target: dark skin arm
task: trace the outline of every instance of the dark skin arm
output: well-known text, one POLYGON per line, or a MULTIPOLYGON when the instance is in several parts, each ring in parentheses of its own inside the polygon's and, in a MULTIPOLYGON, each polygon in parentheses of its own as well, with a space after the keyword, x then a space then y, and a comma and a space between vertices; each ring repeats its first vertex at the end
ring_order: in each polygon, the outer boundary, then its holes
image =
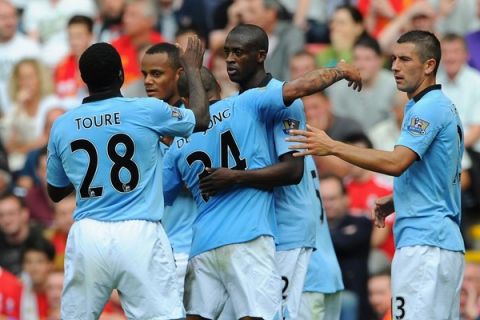
POLYGON ((274 187, 297 184, 301 181, 303 175, 304 165, 303 157, 298 158, 294 157, 291 152, 283 155, 279 158, 280 162, 264 168, 248 170, 233 170, 226 168, 208 168, 207 170, 210 174, 200 180, 200 188, 203 193, 209 196, 213 196, 217 193, 235 185, 246 186, 261 189, 269 190, 274 187))
POLYGON ((180 61, 187 77, 189 90, 190 94, 189 99, 190 102, 189 107, 195 115, 196 123, 194 128, 194 132, 205 131, 208 127, 210 119, 208 98, 201 80, 200 71, 203 61, 204 48, 200 40, 195 36, 188 39, 187 49, 181 50, 180 61))
POLYGON ((292 81, 285 83, 283 87, 283 97, 285 105, 290 105, 294 100, 323 90, 338 81, 344 79, 348 81, 348 86, 353 86, 353 90, 361 90, 362 86, 360 74, 356 68, 342 61, 340 61, 335 68, 327 68, 317 69, 306 74, 292 81))
POLYGON ((49 184, 47 184, 47 191, 49 196, 52 201, 56 203, 60 201, 70 194, 70 193, 74 191, 74 188, 72 184, 67 185, 69 186, 58 188, 60 187, 55 187, 49 184))

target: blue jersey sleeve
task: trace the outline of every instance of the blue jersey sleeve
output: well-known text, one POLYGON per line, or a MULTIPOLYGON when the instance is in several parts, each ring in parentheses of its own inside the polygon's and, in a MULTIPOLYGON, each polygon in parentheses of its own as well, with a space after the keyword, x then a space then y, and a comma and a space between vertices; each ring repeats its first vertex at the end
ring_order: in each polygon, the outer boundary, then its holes
POLYGON ((444 114, 432 106, 421 104, 413 106, 405 115, 399 139, 396 144, 404 146, 414 151, 422 159, 425 153, 443 125, 444 114))
POLYGON ((57 147, 56 140, 56 134, 58 130, 54 124, 52 129, 48 143, 47 169, 47 183, 55 187, 65 187, 69 185, 70 181, 67 176, 63 167, 57 147))
POLYGON ((178 149, 172 147, 171 149, 166 152, 163 163, 163 186, 164 200, 165 206, 171 206, 177 197, 181 190, 183 184, 180 173, 176 164, 177 160, 176 158, 178 149))
POLYGON ((162 101, 157 99, 152 98, 150 100, 151 108, 151 124, 154 129, 159 132, 160 135, 169 136, 176 136, 187 137, 191 135, 195 126, 196 121, 193 112, 189 109, 173 107, 162 101))
POLYGON ((267 87, 255 88, 248 90, 243 93, 239 95, 242 103, 248 104, 249 108, 252 108, 257 115, 258 119, 264 122, 272 118, 280 111, 287 107, 284 102, 283 97, 283 89, 282 85, 277 87, 267 87))
POLYGON ((273 134, 275 146, 276 153, 279 158, 281 155, 294 151, 288 148, 296 143, 288 142, 284 139, 289 136, 289 131, 292 129, 305 129, 305 118, 303 104, 301 99, 297 99, 292 103, 290 107, 278 113, 274 117, 273 130, 273 134))

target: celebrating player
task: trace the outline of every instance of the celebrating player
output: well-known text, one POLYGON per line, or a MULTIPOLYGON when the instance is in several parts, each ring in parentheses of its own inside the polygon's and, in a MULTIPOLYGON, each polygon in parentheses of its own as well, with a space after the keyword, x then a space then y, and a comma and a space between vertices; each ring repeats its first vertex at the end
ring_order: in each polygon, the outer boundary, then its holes
POLYGON ((160 222, 163 211, 162 182, 162 168, 158 142, 160 136, 189 136, 193 131, 206 130, 209 119, 208 104, 199 73, 203 56, 203 49, 199 39, 192 38, 180 57, 191 89, 191 110, 175 108, 158 99, 146 98, 123 98, 120 93, 124 76, 120 56, 111 45, 104 43, 94 44, 82 54, 79 63, 82 78, 88 88, 90 96, 84 99, 83 105, 60 117, 53 126, 48 147, 48 193, 55 203, 75 189, 77 205, 74 215, 75 222, 70 231, 66 249, 65 278, 61 309, 61 319, 97 319, 113 289, 118 289, 121 296, 122 306, 128 318, 139 319, 174 319, 185 317, 184 309, 179 296, 174 263, 169 242, 160 222))

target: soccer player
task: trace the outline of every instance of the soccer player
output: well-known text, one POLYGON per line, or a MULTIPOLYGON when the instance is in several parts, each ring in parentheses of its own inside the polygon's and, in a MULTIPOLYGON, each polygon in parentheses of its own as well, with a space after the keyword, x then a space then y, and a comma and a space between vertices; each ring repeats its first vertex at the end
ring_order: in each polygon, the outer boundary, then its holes
POLYGON ((460 230, 460 176, 463 151, 463 129, 454 105, 441 91, 441 86, 436 84, 436 72, 441 58, 440 43, 432 33, 421 31, 410 31, 401 36, 393 48, 392 67, 398 89, 407 93, 409 100, 405 108, 405 113, 400 136, 395 149, 391 152, 360 148, 332 140, 322 131, 312 127, 309 131, 292 130, 291 134, 304 136, 288 138, 302 144, 291 146, 297 149, 307 149, 294 155, 301 156, 309 154, 322 155, 333 155, 363 168, 395 176, 393 195, 378 199, 374 211, 376 226, 383 227, 387 216, 395 210, 396 216, 394 231, 397 249, 392 264, 392 311, 395 319, 458 319, 460 290, 464 266, 464 245, 460 230))
POLYGON ((341 304, 341 292, 344 288, 340 266, 336 257, 328 225, 328 222, 323 209, 320 194, 320 186, 317 172, 313 158, 307 155, 304 160, 309 173, 306 177, 311 188, 309 194, 312 198, 312 204, 314 205, 316 216, 316 250, 312 253, 305 280, 301 301, 300 311, 297 319, 302 320, 336 320, 340 318, 341 304))
POLYGON ((128 318, 139 319, 174 319, 185 317, 184 309, 179 296, 173 257, 168 240, 160 222, 163 211, 161 154, 159 150, 159 137, 165 135, 187 137, 194 131, 206 130, 209 119, 208 104, 199 73, 203 56, 203 48, 198 38, 192 38, 186 50, 182 52, 181 60, 191 87, 191 110, 175 108, 158 99, 146 98, 122 98, 120 92, 123 81, 123 69, 119 55, 111 45, 104 43, 94 44, 83 53, 79 63, 81 76, 88 88, 90 96, 84 99, 83 105, 57 119, 52 129, 48 147, 48 193, 56 203, 75 189, 77 200, 77 205, 74 215, 75 222, 70 231, 66 250, 65 281, 62 299, 62 319, 97 319, 114 288, 119 290, 121 297, 122 305, 128 318))
MULTIPOLYGON (((182 69, 179 56, 179 48, 173 44, 167 43, 161 43, 152 46, 146 51, 141 63, 142 71, 144 78, 144 86, 148 96, 163 100, 170 104, 183 109, 183 103, 179 94, 177 83, 182 69)), ((179 194, 173 203, 165 208, 162 220, 162 224, 172 245, 181 297, 183 297, 184 282, 192 238, 192 229, 193 221, 196 215, 196 205, 190 192, 183 187, 179 194)), ((170 137, 164 137, 163 141, 168 144, 172 142, 170 137)), ((165 153, 168 149, 165 144, 160 145, 165 153)))
MULTIPOLYGON (((291 105, 296 98, 324 88, 326 82, 331 81, 330 70, 314 72, 292 82, 270 88, 255 88, 211 105, 210 110, 212 117, 207 132, 193 135, 188 139, 176 139, 166 155, 165 162, 164 181, 169 181, 164 187, 166 203, 173 201, 176 190, 181 187, 183 181, 192 192, 197 203, 198 215, 193 226, 193 239, 185 286, 185 305, 190 319, 216 319, 228 298, 232 305, 231 318, 258 317, 271 320, 280 309, 281 289, 274 259, 275 246, 272 238, 276 228, 272 194, 262 189, 242 186, 232 188, 229 192, 221 192, 212 198, 199 190, 199 179, 208 174, 207 168, 221 167, 239 170, 264 168, 272 163, 267 144, 268 138, 265 124, 273 117, 280 121, 288 117, 285 105, 291 105)), ((268 48, 268 38, 261 28, 251 26, 255 35, 251 45, 255 48, 268 48)), ((354 68, 344 64, 344 69, 338 71, 338 80, 344 78, 351 79, 358 85, 360 78, 354 68)))
MULTIPOLYGON (((278 229, 276 243, 277 252, 275 257, 283 282, 282 296, 284 304, 282 314, 287 319, 297 319, 305 277, 312 250, 315 246, 315 222, 316 218, 308 192, 308 181, 304 178, 308 173, 305 169, 303 158, 295 159, 285 140, 290 129, 305 127, 305 117, 301 100, 295 100, 282 118, 270 118, 267 122, 268 145, 270 157, 275 165, 263 170, 246 170, 206 169, 210 174, 202 179, 201 187, 203 192, 212 194, 236 184, 265 188, 279 187, 274 189, 276 217, 278 229)), ((241 93, 251 88, 262 87, 267 91, 280 87, 284 84, 265 72, 264 64, 268 48, 268 41, 262 42, 267 36, 261 28, 253 25, 243 24, 232 29, 228 35, 224 47, 228 73, 231 80, 239 85, 241 93)), ((315 70, 307 74, 307 78, 321 82, 319 91, 341 79, 348 71, 352 72, 347 78, 355 88, 361 89, 360 76, 353 77, 353 68, 340 62, 337 68, 315 70)))

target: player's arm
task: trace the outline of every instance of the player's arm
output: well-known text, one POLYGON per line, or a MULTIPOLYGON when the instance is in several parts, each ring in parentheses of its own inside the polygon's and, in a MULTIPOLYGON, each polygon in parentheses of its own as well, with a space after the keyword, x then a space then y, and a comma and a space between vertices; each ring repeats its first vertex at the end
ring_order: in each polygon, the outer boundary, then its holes
POLYGON ((200 180, 200 188, 202 193, 212 196, 218 192, 226 189, 232 186, 237 185, 269 190, 274 187, 298 184, 303 176, 303 167, 304 165, 303 158, 293 157, 292 153, 286 153, 279 158, 280 162, 264 168, 247 170, 234 170, 226 168, 207 168, 208 175, 200 180))
POLYGON ((312 71, 292 81, 285 83, 283 87, 283 98, 286 105, 290 105, 295 99, 310 95, 316 92, 321 91, 338 81, 344 79, 348 80, 348 87, 353 85, 353 89, 360 91, 362 87, 361 78, 358 70, 351 65, 342 61, 337 64, 336 68, 323 68, 312 71))
POLYGON ((74 191, 74 188, 72 184, 69 185, 65 187, 57 187, 50 185, 52 184, 47 184, 47 191, 49 196, 52 201, 56 203, 60 201, 74 191))
POLYGON ((188 38, 187 48, 181 52, 180 60, 187 78, 189 91, 189 107, 195 115, 195 123, 194 132, 205 131, 208 127, 210 119, 208 98, 201 80, 200 70, 203 62, 204 47, 197 36, 188 38))
POLYGON ((320 156, 333 155, 338 157, 350 163, 368 170, 377 172, 393 176, 400 176, 412 163, 418 159, 418 154, 409 148, 399 145, 392 151, 385 151, 363 148, 340 142, 332 139, 322 130, 307 125, 309 131, 299 130, 291 130, 290 133, 295 136, 287 138, 287 141, 300 143, 289 148, 303 151, 294 153, 294 156, 316 155, 320 156))

